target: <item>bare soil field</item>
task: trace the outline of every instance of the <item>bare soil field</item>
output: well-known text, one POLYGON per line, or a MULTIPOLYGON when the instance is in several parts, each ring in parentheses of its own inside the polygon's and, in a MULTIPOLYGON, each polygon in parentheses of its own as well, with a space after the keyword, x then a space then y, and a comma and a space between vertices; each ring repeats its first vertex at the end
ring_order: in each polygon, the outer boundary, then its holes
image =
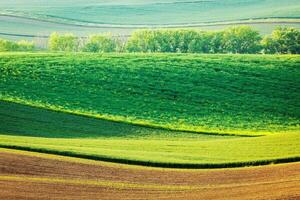
POLYGON ((152 168, 131 166, 72 158, 20 151, 0 149, 0 199, 94 199, 275 199, 300 199, 300 163, 295 163, 236 169, 202 170, 185 170, 152 168))

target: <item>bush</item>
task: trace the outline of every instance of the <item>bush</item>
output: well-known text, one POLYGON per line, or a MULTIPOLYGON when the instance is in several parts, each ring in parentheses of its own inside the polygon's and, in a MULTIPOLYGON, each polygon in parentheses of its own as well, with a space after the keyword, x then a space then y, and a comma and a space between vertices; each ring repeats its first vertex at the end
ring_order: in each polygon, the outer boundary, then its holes
POLYGON ((29 41, 22 40, 18 42, 11 41, 2 39, 0 39, 0 52, 11 51, 33 51, 35 48, 35 46, 33 42, 29 42, 29 41))
POLYGON ((117 50, 118 42, 117 40, 113 39, 111 34, 108 34, 104 35, 93 35, 89 37, 88 42, 84 45, 83 50, 83 51, 88 52, 114 52, 117 50))
POLYGON ((70 52, 77 51, 79 48, 79 42, 78 38, 74 35, 70 33, 62 35, 59 35, 59 34, 55 32, 51 34, 49 40, 49 49, 53 51, 65 51, 70 52))

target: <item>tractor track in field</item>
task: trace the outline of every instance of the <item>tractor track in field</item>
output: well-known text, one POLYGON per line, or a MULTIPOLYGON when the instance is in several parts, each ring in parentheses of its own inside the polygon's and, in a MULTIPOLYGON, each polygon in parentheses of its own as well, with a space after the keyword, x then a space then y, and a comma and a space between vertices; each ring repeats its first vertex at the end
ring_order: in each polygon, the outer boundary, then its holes
POLYGON ((35 153, 30 153, 21 151, 0 149, 0 199, 116 199, 228 199, 300 199, 300 163, 295 163, 246 168, 232 169, 204 170, 183 170, 152 168, 131 166, 94 161, 35 153))

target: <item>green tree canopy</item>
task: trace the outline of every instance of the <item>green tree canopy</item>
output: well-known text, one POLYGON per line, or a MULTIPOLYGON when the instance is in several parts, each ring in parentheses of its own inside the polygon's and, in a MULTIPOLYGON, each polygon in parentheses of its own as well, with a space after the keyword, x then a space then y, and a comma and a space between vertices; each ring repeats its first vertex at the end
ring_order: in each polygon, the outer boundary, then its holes
POLYGON ((17 51, 18 47, 18 46, 15 42, 2 39, 0 39, 0 52, 11 51, 17 51))
POLYGON ((223 38, 223 48, 226 53, 238 53, 245 54, 250 53, 248 54, 257 53, 261 50, 260 42, 261 40, 261 37, 258 31, 252 29, 251 27, 247 26, 240 26, 236 27, 231 27, 224 31, 223 38))
POLYGON ((79 42, 78 38, 74 35, 70 33, 59 35, 59 34, 55 32, 51 34, 49 40, 49 49, 53 51, 66 51, 70 52, 73 51, 77 51, 79 48, 79 42))
POLYGON ((300 52, 300 31, 294 28, 283 27, 279 27, 274 30, 270 36, 267 36, 263 39, 262 44, 264 48, 264 52, 266 53, 270 53, 291 54, 299 54, 300 52))
POLYGON ((103 34, 101 35, 94 35, 90 36, 86 44, 84 45, 83 50, 83 51, 90 52, 112 52, 116 51, 118 45, 118 41, 117 40, 113 38, 111 34, 103 34))

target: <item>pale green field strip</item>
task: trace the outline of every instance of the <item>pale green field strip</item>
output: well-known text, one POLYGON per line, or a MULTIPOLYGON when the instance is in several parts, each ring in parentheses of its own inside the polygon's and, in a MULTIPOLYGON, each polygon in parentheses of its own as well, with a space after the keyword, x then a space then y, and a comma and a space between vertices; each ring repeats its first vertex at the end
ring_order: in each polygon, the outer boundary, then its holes
MULTIPOLYGON (((252 166, 237 168, 218 168, 196 169, 174 168, 151 167, 150 166, 136 165, 131 165, 113 162, 108 162, 83 158, 73 157, 54 154, 43 153, 30 151, 19 150, 15 149, 3 148, 0 147, 0 153, 6 153, 15 154, 21 157, 24 156, 28 156, 32 157, 48 159, 53 160, 69 162, 71 163, 84 164, 102 167, 107 167, 115 169, 133 169, 147 171, 170 172, 170 171, 175 172, 190 172, 192 173, 201 171, 202 172, 223 172, 224 170, 229 171, 241 171, 250 169, 255 170, 259 170, 267 167, 263 165, 252 166)), ((267 166, 268 168, 287 167, 292 163, 279 163, 275 165, 273 164, 267 166)), ((296 164, 299 162, 293 162, 296 164)))
MULTIPOLYGON (((14 0, 13 2, 7 1, 0 2, 0 22, 1 32, 12 34, 43 35, 48 35, 52 32, 56 31, 61 32, 72 32, 80 36, 85 36, 89 34, 94 34, 106 32, 111 32, 117 35, 127 35, 137 28, 148 27, 168 27, 185 28, 189 27, 200 28, 206 30, 218 30, 223 29, 231 25, 247 24, 252 26, 264 34, 268 34, 272 32, 276 26, 288 26, 300 28, 299 18, 300 14, 300 5, 298 0, 288 0, 279 2, 275 0, 267 0, 263 1, 251 0, 245 1, 233 0, 221 1, 223 0, 207 1, 188 1, 164 0, 163 2, 154 0, 140 1, 133 0, 111 1, 101 1, 87 0, 89 1, 77 0, 53 1, 45 3, 41 1, 29 0, 14 0)), ((25 37, 3 36, 1 36, 12 40, 25 37)), ((32 38, 41 43, 41 39, 32 38)), ((43 41, 44 46, 47 42, 43 41)))
POLYGON ((179 24, 173 23, 175 24, 168 24, 158 25, 160 24, 153 25, 141 24, 143 25, 127 24, 108 24, 100 23, 84 22, 73 20, 64 19, 58 18, 49 18, 29 17, 21 15, 12 14, 0 13, 0 17, 10 19, 14 19, 17 21, 21 20, 30 22, 30 21, 38 23, 38 22, 43 23, 47 23, 59 25, 63 25, 71 27, 90 28, 94 28, 115 29, 113 28, 122 29, 134 29, 157 28, 196 28, 212 26, 227 26, 240 25, 263 24, 300 24, 300 18, 287 18, 289 17, 283 18, 266 18, 235 20, 226 21, 206 22, 199 22, 179 24))
MULTIPOLYGON (((0 36, 1 38, 5 38, 13 40, 21 40, 19 39, 33 40, 47 46, 47 39, 52 32, 67 33, 73 33, 80 37, 86 37, 93 34, 105 33, 109 32, 116 36, 116 37, 125 38, 129 37, 133 31, 138 30, 135 28, 103 28, 87 26, 79 26, 68 24, 58 24, 54 22, 36 21, 37 20, 22 19, 13 17, 3 16, 0 15, 0 25, 1 29, 0 36)), ((300 23, 294 22, 274 22, 266 21, 266 23, 258 23, 251 21, 247 23, 242 22, 235 25, 249 25, 260 32, 262 34, 270 34, 276 27, 281 26, 288 27, 292 27, 300 29, 300 23)), ((208 25, 193 27, 193 29, 202 30, 222 30, 228 28, 234 24, 220 25, 208 25)))
POLYGON ((67 22, 93 24, 109 24, 138 25, 158 25, 181 24, 190 24, 204 22, 229 21, 235 21, 243 19, 272 18, 299 18, 299 11, 300 5, 298 0, 288 0, 281 2, 270 0, 261 1, 253 0, 243 1, 233 0, 221 1, 223 0, 207 1, 186 1, 166 0, 162 2, 153 0, 141 1, 132 0, 108 2, 110 1, 95 1, 91 0, 87 1, 80 0, 72 1, 68 0, 64 1, 55 1, 44 3, 31 0, 26 0, 25 4, 23 0, 15 0, 13 3, 9 2, 0 2, 0 13, 4 14, 9 14, 46 20, 52 20, 60 22, 67 22))
POLYGON ((195 168, 211 168, 236 167, 266 164, 295 161, 299 161, 300 157, 300 138, 299 134, 289 134, 288 136, 282 135, 265 136, 260 138, 249 138, 226 140, 208 141, 204 142, 198 141, 170 141, 164 140, 160 141, 156 140, 96 139, 64 139, 42 138, 19 136, 14 136, 0 135, 1 142, 0 146, 3 147, 62 155, 114 162, 140 165, 164 167, 195 168))

